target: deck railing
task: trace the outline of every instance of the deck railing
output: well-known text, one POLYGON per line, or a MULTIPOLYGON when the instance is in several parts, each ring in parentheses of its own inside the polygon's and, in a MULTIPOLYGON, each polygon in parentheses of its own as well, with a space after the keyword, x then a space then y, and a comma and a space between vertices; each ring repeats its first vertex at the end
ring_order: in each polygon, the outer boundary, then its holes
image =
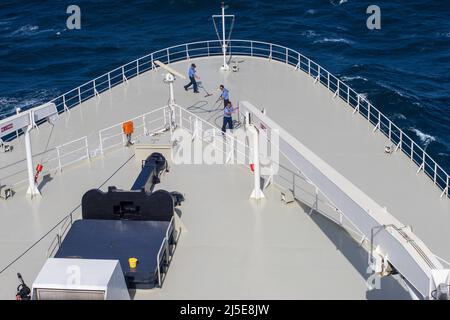
MULTIPOLYGON (((282 62, 291 65, 297 70, 301 70, 313 78, 315 82, 323 85, 340 98, 358 113, 374 126, 374 131, 378 130, 390 140, 395 150, 400 150, 418 166, 417 172, 423 171, 442 192, 441 197, 445 196, 450 197, 449 189, 450 185, 449 174, 428 155, 425 150, 376 108, 364 97, 360 95, 320 65, 296 51, 283 46, 264 42, 247 40, 230 40, 229 52, 233 56, 248 56, 265 58, 282 62)), ((208 56, 218 56, 222 54, 221 41, 213 40, 183 44, 156 51, 117 68, 59 96, 51 101, 55 103, 60 113, 68 112, 75 106, 123 83, 127 83, 131 79, 147 71, 156 69, 155 60, 159 60, 165 63, 171 63, 182 60, 208 56)), ((10 141, 21 134, 20 130, 15 134, 5 141, 10 141)))

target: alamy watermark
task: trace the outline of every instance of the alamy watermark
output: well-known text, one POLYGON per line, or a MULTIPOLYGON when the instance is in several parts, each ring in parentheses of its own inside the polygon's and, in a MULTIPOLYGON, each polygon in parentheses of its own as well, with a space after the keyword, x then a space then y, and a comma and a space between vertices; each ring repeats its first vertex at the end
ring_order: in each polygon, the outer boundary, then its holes
POLYGON ((381 29, 381 10, 379 6, 375 5, 371 5, 367 7, 366 13, 371 15, 367 18, 367 20, 366 25, 369 30, 377 30, 381 29))
POLYGON ((67 7, 66 12, 66 13, 71 15, 66 19, 66 25, 68 30, 73 30, 77 29, 77 30, 81 29, 81 10, 79 6, 75 5, 71 5, 67 7))
MULTIPOLYGON (((254 164, 254 137, 246 130, 239 128, 225 134, 215 129, 202 130, 201 121, 193 132, 180 128, 175 129, 172 135, 172 139, 175 145, 172 154, 172 160, 174 164, 204 164, 208 165, 223 164, 232 164, 249 165, 254 164)), ((278 130, 259 129, 258 150, 260 168, 261 175, 272 175, 277 173, 279 168, 279 135, 278 130)))

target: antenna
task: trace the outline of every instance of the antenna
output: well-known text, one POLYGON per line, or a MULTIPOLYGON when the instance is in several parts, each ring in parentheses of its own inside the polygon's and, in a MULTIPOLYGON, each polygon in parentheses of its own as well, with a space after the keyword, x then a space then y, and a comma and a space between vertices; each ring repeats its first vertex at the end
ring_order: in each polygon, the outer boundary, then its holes
POLYGON ((154 63, 167 71, 174 76, 176 76, 184 80, 186 79, 186 77, 178 72, 172 68, 166 65, 160 61, 159 60, 155 60, 154 63))
POLYGON ((175 115, 174 108, 175 104, 174 89, 173 84, 176 80, 175 76, 176 76, 182 79, 186 79, 186 77, 178 72, 177 71, 158 60, 157 60, 153 62, 160 67, 168 72, 165 76, 164 81, 165 82, 169 84, 169 93, 170 91, 169 106, 171 111, 170 114, 171 119, 170 120, 171 126, 171 130, 175 125, 175 115))
POLYGON ((234 26, 235 16, 233 15, 225 15, 225 11, 228 7, 227 5, 226 7, 224 2, 222 2, 221 5, 222 12, 221 15, 214 15, 212 16, 215 29, 219 39, 222 43, 223 59, 223 65, 221 66, 221 70, 225 71, 229 71, 230 67, 227 62, 226 55, 228 44, 230 40, 232 31, 234 26), (216 18, 221 18, 222 20, 222 39, 220 39, 220 38, 215 21, 216 18), (232 22, 229 34, 228 42, 226 36, 226 27, 225 22, 226 18, 232 18, 232 22))

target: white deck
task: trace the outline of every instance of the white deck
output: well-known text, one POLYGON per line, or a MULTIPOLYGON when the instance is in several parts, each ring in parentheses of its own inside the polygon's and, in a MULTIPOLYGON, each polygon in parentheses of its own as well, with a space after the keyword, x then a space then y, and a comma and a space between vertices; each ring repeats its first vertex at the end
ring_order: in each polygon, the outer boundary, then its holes
MULTIPOLYGON (((186 193, 187 202, 183 207, 183 218, 190 231, 182 237, 163 289, 147 293, 137 292, 137 298, 367 298, 364 281, 367 255, 341 229, 319 215, 307 216, 302 206, 282 207, 274 190, 264 206, 254 207, 248 199, 251 188, 251 175, 240 172, 241 168, 194 166, 175 170, 161 186, 186 193), (230 201, 223 201, 225 192, 231 192, 230 201), (206 179, 201 185, 198 179, 206 179)), ((281 63, 264 59, 245 57, 238 73, 222 74, 218 69, 221 59, 217 57, 195 59, 203 83, 210 92, 221 83, 230 89, 232 101, 245 100, 267 110, 269 116, 380 204, 388 207, 389 211, 405 224, 412 225, 415 233, 439 256, 450 260, 446 235, 450 228, 450 200, 439 198, 440 192, 425 175, 415 173, 417 169, 401 152, 387 157, 384 153, 385 138, 379 133, 372 133, 372 127, 358 115, 352 115, 350 108, 303 73, 281 63)), ((39 200, 25 200, 24 189, 19 189, 13 199, 0 202, 2 221, 0 228, 1 269, 44 234, 80 203, 82 194, 89 189, 98 187, 132 156, 129 150, 118 150, 53 175, 53 179, 42 187, 43 198, 39 200)), ((148 72, 86 102, 61 116, 49 139, 50 128, 47 124, 33 133, 34 154, 46 150, 47 140, 50 147, 87 135, 90 147, 98 145, 98 130, 165 105, 168 98, 168 88, 162 81, 162 72, 148 72)), ((51 235, 0 276, 1 298, 12 298, 16 285, 15 272, 21 272, 30 285, 45 258, 45 251, 52 239, 51 235)), ((183 91, 183 81, 176 80, 176 103, 185 107, 206 101, 210 109, 217 96, 207 98, 183 91)), ((131 161, 105 184, 126 188, 130 187, 139 167, 131 161)), ((15 150, 10 154, 1 154, 0 168, 23 158, 22 139, 14 142, 15 150)), ((171 65, 183 73, 190 62, 185 61, 171 65)), ((392 282, 394 297, 402 297, 397 282, 392 282)), ((198 114, 207 119, 220 118, 220 110, 216 116, 212 113, 198 114)), ((1 177, 6 172, 15 172, 15 167, 0 169, 1 177)), ((296 194, 300 199, 309 197, 298 189, 296 194)), ((384 289, 381 297, 388 297, 384 289)))

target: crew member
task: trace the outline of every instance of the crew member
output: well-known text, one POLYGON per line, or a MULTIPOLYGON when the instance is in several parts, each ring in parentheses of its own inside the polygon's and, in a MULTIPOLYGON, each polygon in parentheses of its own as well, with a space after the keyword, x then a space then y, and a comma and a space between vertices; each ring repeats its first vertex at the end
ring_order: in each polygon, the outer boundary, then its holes
POLYGON ((224 110, 223 123, 222 130, 222 134, 224 135, 226 131, 226 130, 227 125, 230 130, 234 129, 233 128, 233 124, 232 115, 235 110, 239 109, 239 107, 234 108, 231 103, 229 100, 227 106, 225 106, 224 110))
POLYGON ((192 64, 188 72, 188 76, 190 80, 190 83, 184 86, 185 90, 187 91, 190 86, 193 85, 194 91, 194 93, 199 93, 198 89, 198 85, 196 79, 200 79, 201 78, 196 75, 196 65, 194 64, 192 64))
POLYGON ((230 101, 229 100, 229 90, 224 87, 224 85, 220 85, 219 89, 222 91, 220 98, 224 101, 224 108, 227 107, 230 101))

